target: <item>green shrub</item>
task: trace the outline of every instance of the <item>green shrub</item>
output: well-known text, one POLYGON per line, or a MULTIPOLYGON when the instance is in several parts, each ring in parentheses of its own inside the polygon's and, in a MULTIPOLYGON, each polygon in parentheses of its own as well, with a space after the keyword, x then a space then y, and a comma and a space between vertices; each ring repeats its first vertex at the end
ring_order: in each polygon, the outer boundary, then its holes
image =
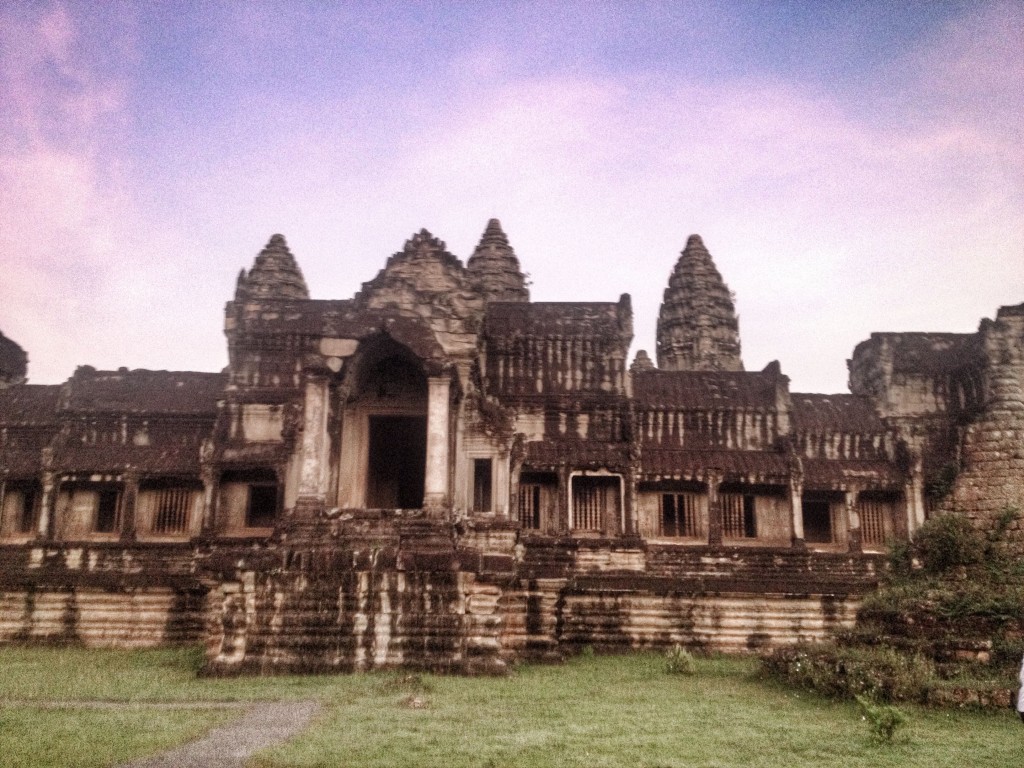
POLYGON ((692 675, 696 673, 693 656, 678 643, 666 653, 666 672, 669 674, 692 675))
POLYGON ((953 513, 945 513, 926 521, 914 534, 912 545, 913 554, 917 557, 925 571, 932 574, 948 573, 955 568, 976 565, 982 561, 986 553, 986 539, 966 517, 953 513))
POLYGON ((895 706, 875 703, 866 697, 859 695, 855 697, 874 736, 881 741, 891 742, 897 730, 906 723, 906 715, 895 706))
POLYGON ((791 685, 810 689, 828 696, 850 699, 863 694, 884 702, 902 701, 923 702, 927 700, 928 690, 936 679, 935 665, 919 653, 898 651, 889 647, 846 647, 831 645, 813 645, 778 649, 763 661, 763 667, 768 674, 791 685))

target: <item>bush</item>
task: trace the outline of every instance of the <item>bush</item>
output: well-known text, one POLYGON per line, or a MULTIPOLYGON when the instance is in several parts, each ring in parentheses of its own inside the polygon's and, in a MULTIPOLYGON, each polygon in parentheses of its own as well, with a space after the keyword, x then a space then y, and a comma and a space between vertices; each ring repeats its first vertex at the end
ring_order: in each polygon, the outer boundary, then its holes
POLYGON ((691 654, 677 643, 675 646, 666 653, 666 672, 670 674, 691 675, 695 674, 694 660, 691 654))
POLYGON ((887 647, 839 647, 832 645, 814 645, 778 649, 763 661, 764 669, 772 676, 792 685, 809 689, 825 695, 842 698, 853 698, 859 695, 866 695, 883 702, 905 701, 926 702, 929 689, 937 677, 934 663, 917 653, 903 653, 887 647))
POLYGON ((865 718, 869 723, 873 736, 882 741, 891 742, 898 728, 905 724, 906 720, 904 713, 894 706, 876 703, 863 696, 855 696, 856 700, 860 706, 865 718))
POLYGON ((948 573, 955 568, 971 566, 982 562, 986 552, 986 539, 974 526, 969 519, 958 514, 946 513, 926 521, 913 536, 912 550, 927 573, 936 574, 948 573))

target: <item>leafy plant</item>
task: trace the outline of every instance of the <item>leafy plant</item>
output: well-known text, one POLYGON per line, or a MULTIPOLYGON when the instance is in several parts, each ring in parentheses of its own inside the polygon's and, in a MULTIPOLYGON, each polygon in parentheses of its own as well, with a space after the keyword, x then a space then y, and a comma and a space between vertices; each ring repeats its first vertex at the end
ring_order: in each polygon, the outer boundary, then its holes
POLYGON ((867 697, 859 695, 855 697, 865 718, 869 724, 872 734, 881 741, 888 742, 892 741, 897 730, 905 724, 907 719, 905 714, 895 706, 873 702, 867 697))
POLYGON ((695 666, 693 656, 685 649, 681 645, 677 643, 666 654, 666 673, 676 675, 691 675, 695 674, 695 666))
POLYGON ((947 573, 956 568, 976 565, 982 561, 986 553, 986 540, 970 520, 960 514, 946 513, 937 516, 925 522, 914 535, 912 547, 914 553, 920 561, 925 571, 932 574, 947 573))

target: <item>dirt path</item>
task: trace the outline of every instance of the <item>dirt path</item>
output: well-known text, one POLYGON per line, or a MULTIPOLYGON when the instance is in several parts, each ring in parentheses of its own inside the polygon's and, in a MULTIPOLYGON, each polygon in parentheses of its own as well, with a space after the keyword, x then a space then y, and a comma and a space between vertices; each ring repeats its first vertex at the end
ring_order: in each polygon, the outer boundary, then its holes
POLYGON ((205 737, 154 757, 139 760, 125 764, 120 768, 241 768, 248 757, 257 751, 282 741, 302 731, 322 709, 321 703, 313 701, 271 702, 254 704, 237 720, 212 730, 205 737))

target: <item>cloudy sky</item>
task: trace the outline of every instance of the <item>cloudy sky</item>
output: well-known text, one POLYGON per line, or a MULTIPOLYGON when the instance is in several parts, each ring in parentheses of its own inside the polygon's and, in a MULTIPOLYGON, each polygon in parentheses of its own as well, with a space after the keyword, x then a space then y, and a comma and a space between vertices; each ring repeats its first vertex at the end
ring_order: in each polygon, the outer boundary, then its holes
POLYGON ((276 231, 285 234, 315 298, 349 298, 412 233, 425 226, 467 260, 489 217, 499 217, 531 281, 535 301, 614 301, 625 291, 634 299, 636 347, 653 351, 656 315, 667 278, 689 233, 700 233, 737 300, 745 364, 752 371, 778 358, 795 391, 846 391, 846 361, 856 343, 876 330, 974 331, 981 318, 1024 298, 1024 2, 884 2, 464 3, 41 2, 0 0, 0 329, 28 349, 32 383, 62 382, 78 366, 219 370, 227 363, 221 318, 238 274, 276 231))

